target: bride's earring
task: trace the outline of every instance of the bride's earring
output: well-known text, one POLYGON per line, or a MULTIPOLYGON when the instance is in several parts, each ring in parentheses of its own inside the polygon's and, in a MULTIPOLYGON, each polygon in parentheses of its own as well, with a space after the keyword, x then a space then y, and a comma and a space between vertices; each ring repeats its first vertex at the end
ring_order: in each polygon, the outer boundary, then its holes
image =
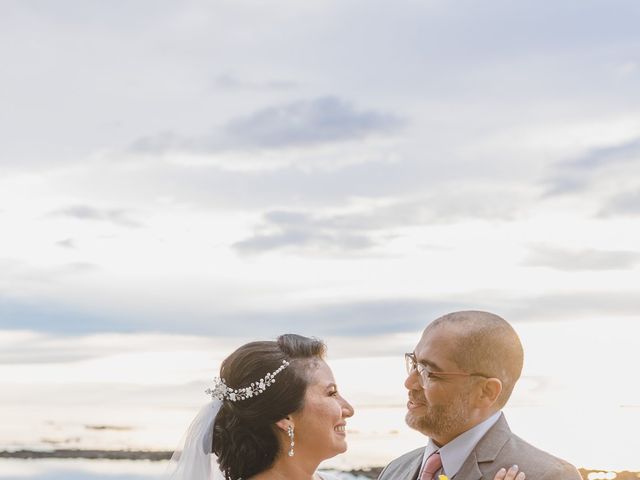
POLYGON ((294 444, 295 446, 294 437, 294 428, 290 425, 289 425, 287 430, 290 440, 290 448, 288 452, 288 456, 291 457, 294 455, 294 444))

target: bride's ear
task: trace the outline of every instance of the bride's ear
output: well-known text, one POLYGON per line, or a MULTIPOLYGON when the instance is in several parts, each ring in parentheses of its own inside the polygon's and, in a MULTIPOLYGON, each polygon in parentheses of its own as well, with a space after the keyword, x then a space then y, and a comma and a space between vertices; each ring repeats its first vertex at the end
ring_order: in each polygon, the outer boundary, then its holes
POLYGON ((294 424, 291 417, 289 416, 288 416, 276 422, 276 424, 279 428, 285 432, 287 432, 289 426, 294 426, 294 424))

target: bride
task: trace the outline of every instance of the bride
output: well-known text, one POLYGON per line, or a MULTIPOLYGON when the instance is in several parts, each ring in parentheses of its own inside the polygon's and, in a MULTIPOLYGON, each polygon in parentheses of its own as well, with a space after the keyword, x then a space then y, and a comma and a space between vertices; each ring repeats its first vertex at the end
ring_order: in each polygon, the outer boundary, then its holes
MULTIPOLYGON (((212 396, 212 401, 201 410, 183 439, 182 446, 173 454, 168 477, 173 480, 330 480, 329 475, 317 473, 318 465, 323 461, 347 450, 346 429, 347 419, 354 414, 353 407, 340 395, 331 370, 324 360, 326 347, 322 341, 293 334, 286 334, 273 341, 251 342, 240 347, 222 362, 219 378, 214 379, 213 388, 206 391, 212 396)), ((514 480, 516 471, 499 472, 493 480, 514 480)))

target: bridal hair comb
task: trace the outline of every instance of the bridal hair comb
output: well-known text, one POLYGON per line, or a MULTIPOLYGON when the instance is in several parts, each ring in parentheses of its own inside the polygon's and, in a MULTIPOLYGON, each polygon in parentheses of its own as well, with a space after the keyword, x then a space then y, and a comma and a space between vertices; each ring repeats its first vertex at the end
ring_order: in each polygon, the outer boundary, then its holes
POLYGON ((250 384, 250 386, 237 389, 233 389, 227 386, 224 379, 217 377, 214 378, 214 385, 213 389, 208 389, 204 391, 213 398, 220 400, 229 400, 233 402, 244 400, 258 395, 262 393, 275 382, 275 377, 290 364, 287 360, 283 360, 281 366, 273 372, 268 373, 262 378, 250 384))

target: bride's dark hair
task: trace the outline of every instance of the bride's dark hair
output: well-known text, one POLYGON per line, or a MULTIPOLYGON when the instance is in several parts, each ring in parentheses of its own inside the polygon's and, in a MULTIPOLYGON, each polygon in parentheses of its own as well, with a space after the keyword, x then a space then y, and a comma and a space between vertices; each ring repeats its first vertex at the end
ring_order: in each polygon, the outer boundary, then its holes
POLYGON ((275 341, 252 342, 240 347, 225 359, 221 365, 220 376, 230 388, 239 388, 247 386, 279 368, 284 359, 291 364, 278 374, 275 382, 262 393, 254 397, 234 402, 225 399, 215 419, 213 430, 212 451, 217 455, 220 469, 228 480, 247 479, 269 468, 278 455, 282 454, 275 423, 303 407, 304 399, 309 377, 308 370, 315 362, 323 358, 326 348, 322 341, 293 334, 284 334, 275 341))

